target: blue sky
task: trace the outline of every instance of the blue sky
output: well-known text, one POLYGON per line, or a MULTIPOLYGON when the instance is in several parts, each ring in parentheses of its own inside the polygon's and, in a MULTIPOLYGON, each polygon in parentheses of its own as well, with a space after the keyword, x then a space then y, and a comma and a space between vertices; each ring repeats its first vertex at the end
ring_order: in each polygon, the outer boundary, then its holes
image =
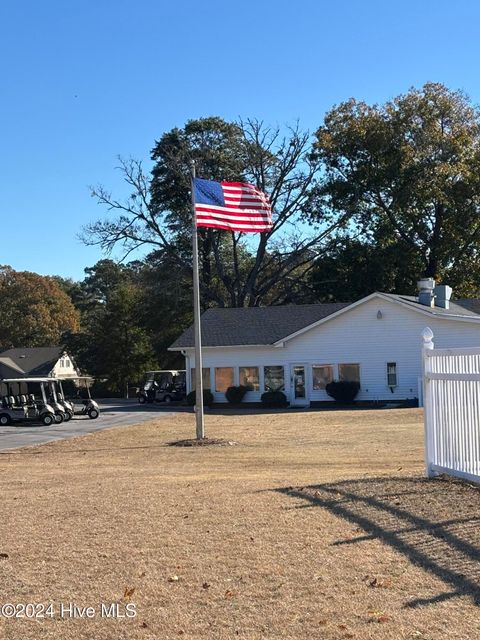
POLYGON ((1 264, 10 264, 16 269, 83 278, 83 269, 102 257, 98 248, 84 247, 76 237, 82 226, 104 214, 89 194, 88 185, 100 183, 120 194, 124 189, 115 168, 117 155, 132 156, 148 161, 150 149, 163 132, 200 116, 219 115, 228 119, 251 116, 279 126, 298 119, 304 127, 314 131, 331 105, 352 97, 379 103, 432 79, 466 91, 476 103, 480 102, 479 69, 480 57, 480 4, 475 0, 401 0, 394 2, 375 0, 260 0, 243 2, 138 0, 3 1, 0 6, 1 134, 0 172, 1 264))

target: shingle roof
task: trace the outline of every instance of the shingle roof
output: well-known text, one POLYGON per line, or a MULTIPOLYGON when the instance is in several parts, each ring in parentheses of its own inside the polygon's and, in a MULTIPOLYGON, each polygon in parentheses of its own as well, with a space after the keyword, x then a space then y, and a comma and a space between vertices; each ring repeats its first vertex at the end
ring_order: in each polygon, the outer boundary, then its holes
POLYGON ((444 309, 436 306, 431 308, 420 304, 415 296, 409 296, 394 294, 381 294, 387 297, 398 300, 415 308, 419 307, 423 310, 434 315, 461 317, 478 317, 480 313, 480 299, 466 299, 451 301, 448 309, 444 309), (477 311, 474 310, 476 307, 477 311))
MULTIPOLYGON (((232 308, 216 308, 208 309, 201 317, 202 330, 202 342, 203 346, 269 345, 315 322, 324 318, 349 305, 349 303, 327 303, 320 304, 262 307, 232 308)), ((172 349, 184 348, 193 346, 194 341, 193 327, 189 327, 171 346, 172 349)))
POLYGON ((4 357, 0 356, 0 379, 6 378, 21 377, 25 376, 23 370, 18 366, 15 363, 12 359, 8 357, 4 357))
MULTIPOLYGON (((325 303, 320 304, 243 308, 212 308, 203 313, 201 318, 202 332, 202 343, 204 347, 270 345, 343 309, 348 307, 353 303, 325 303)), ((451 302, 449 310, 437 307, 432 308, 421 305, 415 297, 392 294, 381 294, 391 299, 432 314, 443 317, 472 317, 480 319, 480 299, 464 299, 451 302)), ((193 325, 191 326, 170 346, 172 350, 194 347, 193 325)))
POLYGON ((480 316, 480 298, 472 298, 470 299, 461 299, 453 301, 455 304, 480 316))
POLYGON ((27 376, 44 376, 48 375, 64 352, 64 348, 60 346, 52 347, 18 348, 9 349, 0 354, 0 358, 10 358, 27 376))

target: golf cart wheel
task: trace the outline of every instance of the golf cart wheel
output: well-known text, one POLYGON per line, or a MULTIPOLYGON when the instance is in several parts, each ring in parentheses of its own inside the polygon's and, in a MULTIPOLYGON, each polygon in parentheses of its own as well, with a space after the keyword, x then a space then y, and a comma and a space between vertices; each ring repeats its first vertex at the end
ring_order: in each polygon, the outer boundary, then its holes
POLYGON ((97 409, 93 408, 88 411, 88 415, 90 419, 94 419, 98 418, 99 414, 99 412, 97 409))
POLYGON ((5 426, 10 425, 12 421, 10 416, 8 414, 4 413, 3 413, 1 414, 0 415, 0 426, 5 426))
POLYGON ((145 396, 144 395, 140 395, 138 398, 138 402, 141 404, 145 404, 147 400, 145 396))
POLYGON ((74 414, 73 413, 71 410, 67 410, 65 413, 64 418, 65 421, 70 421, 73 417, 74 414))
POLYGON ((64 420, 64 414, 59 412, 55 413, 55 423, 58 424, 62 423, 64 420))
POLYGON ((172 401, 172 397, 170 395, 166 395, 164 398, 164 402, 167 403, 171 403, 172 401))
POLYGON ((46 413, 41 417, 41 421, 45 426, 49 426, 55 422, 55 417, 54 415, 50 413, 46 413))

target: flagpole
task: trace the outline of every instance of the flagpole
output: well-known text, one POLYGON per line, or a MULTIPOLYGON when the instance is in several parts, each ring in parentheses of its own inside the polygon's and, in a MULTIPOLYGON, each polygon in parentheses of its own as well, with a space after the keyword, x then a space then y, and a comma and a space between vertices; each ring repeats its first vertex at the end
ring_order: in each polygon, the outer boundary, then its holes
POLYGON ((193 270, 194 325, 195 351, 195 377, 196 401, 194 409, 196 416, 196 438, 201 439, 205 437, 204 426, 203 391, 202 360, 200 311, 200 297, 199 276, 198 253, 198 240, 196 220, 195 201, 194 180, 196 176, 195 161, 191 160, 191 188, 192 210, 192 226, 193 270))

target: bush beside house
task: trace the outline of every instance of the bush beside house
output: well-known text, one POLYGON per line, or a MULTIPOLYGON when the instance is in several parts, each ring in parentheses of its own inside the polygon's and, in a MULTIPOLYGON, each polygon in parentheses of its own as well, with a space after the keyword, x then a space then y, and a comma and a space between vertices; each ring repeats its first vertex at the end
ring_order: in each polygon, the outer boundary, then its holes
MULTIPOLYGON (((214 400, 213 394, 211 393, 210 389, 203 389, 203 402, 204 406, 210 406, 213 404, 214 400)), ((185 403, 189 406, 194 406, 196 403, 196 390, 192 390, 186 397, 185 403)))
POLYGON ((360 384, 355 381, 332 381, 326 385, 325 389, 328 395, 334 399, 338 404, 352 404, 360 389, 360 384))
POLYGON ((262 406, 266 408, 283 408, 288 406, 288 402, 286 396, 283 392, 279 391, 269 391, 262 394, 261 399, 262 406))
POLYGON ((248 386, 240 385, 238 386, 232 386, 227 388, 225 395, 229 403, 234 404, 240 404, 248 391, 250 390, 248 386))

